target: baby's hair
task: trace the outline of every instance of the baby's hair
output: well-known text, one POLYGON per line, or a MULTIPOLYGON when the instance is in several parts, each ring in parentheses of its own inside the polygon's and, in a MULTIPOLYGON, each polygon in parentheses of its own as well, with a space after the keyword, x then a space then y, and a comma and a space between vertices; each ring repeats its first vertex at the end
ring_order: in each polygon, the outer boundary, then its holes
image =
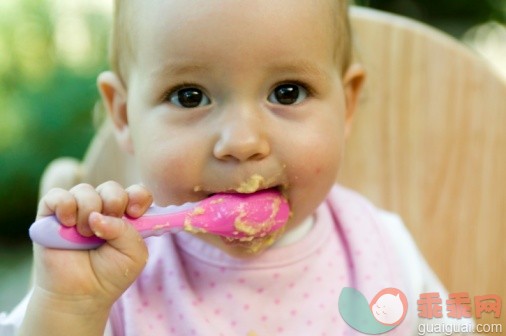
POLYGON ((119 77, 125 86, 128 75, 128 63, 132 61, 133 57, 133 51, 132 40, 130 36, 132 32, 131 29, 132 25, 126 24, 132 17, 133 5, 131 0, 124 1, 122 0, 114 0, 114 10, 112 28, 112 33, 109 54, 109 59, 111 68, 119 77))
POLYGON ((332 9, 331 13, 334 17, 330 18, 334 25, 334 33, 336 40, 336 45, 334 49, 335 54, 334 58, 341 66, 341 73, 344 74, 352 62, 353 57, 352 32, 349 15, 349 0, 331 0, 332 9))
MULTIPOLYGON (((115 0, 113 23, 110 50, 110 64, 111 68, 119 77, 125 86, 127 85, 128 69, 131 62, 134 61, 134 49, 132 35, 134 33, 135 25, 127 23, 135 16, 135 8, 139 5, 139 1, 127 0, 115 0)), ((327 2, 331 8, 329 12, 333 25, 332 29, 336 36, 335 61, 340 63, 343 75, 351 63, 352 58, 351 31, 348 12, 348 0, 321 0, 327 2)))

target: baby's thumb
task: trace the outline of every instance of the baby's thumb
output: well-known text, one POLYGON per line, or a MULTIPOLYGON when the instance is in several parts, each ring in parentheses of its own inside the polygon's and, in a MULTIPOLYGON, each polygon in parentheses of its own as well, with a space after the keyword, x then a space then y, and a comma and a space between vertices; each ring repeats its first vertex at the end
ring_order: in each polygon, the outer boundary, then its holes
POLYGON ((106 240, 111 247, 130 258, 137 263, 145 263, 148 255, 146 246, 141 236, 130 223, 127 222, 120 218, 103 215, 97 212, 90 213, 89 222, 90 227, 96 236, 106 240))

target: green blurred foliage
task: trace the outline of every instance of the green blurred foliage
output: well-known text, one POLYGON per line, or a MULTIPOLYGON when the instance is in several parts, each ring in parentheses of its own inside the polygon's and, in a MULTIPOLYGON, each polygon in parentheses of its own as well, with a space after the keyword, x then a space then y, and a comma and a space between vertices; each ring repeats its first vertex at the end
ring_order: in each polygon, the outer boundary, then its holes
POLYGON ((355 4, 374 8, 410 17, 425 22, 459 38, 472 26, 489 21, 494 21, 506 23, 506 0, 442 0, 438 1, 428 0, 354 0, 355 4))
MULTIPOLYGON (((39 179, 46 165, 55 158, 61 156, 70 156, 81 158, 93 133, 92 113, 93 107, 98 98, 95 82, 97 73, 106 66, 107 32, 108 18, 92 12, 83 13, 83 21, 88 30, 86 36, 91 37, 89 43, 93 46, 86 56, 86 61, 70 62, 71 58, 58 52, 57 43, 58 35, 57 26, 60 13, 55 13, 54 2, 37 0, 3 0, 0 4, 0 211, 0 240, 27 239, 27 229, 34 218, 37 204, 39 179)), ((67 27, 71 26, 73 22, 67 22, 67 27)))
MULTIPOLYGON (((65 6, 90 3, 86 0, 0 0, 0 214, 0 241, 19 239, 27 241, 27 229, 34 218, 37 204, 39 179, 44 169, 51 160, 61 156, 70 156, 81 158, 94 131, 92 123, 92 109, 98 97, 95 82, 96 75, 106 67, 107 38, 109 19, 106 14, 90 10, 82 12, 79 17, 80 21, 74 21, 65 13, 59 13, 56 5, 65 6), (77 46, 72 59, 72 53, 61 49, 62 45, 77 46), (79 40, 89 47, 79 51, 79 40)), ((459 37, 471 26, 490 20, 505 22, 506 14, 506 0, 446 0, 436 1, 414 0, 355 0, 357 4, 397 13, 424 21, 459 37)))

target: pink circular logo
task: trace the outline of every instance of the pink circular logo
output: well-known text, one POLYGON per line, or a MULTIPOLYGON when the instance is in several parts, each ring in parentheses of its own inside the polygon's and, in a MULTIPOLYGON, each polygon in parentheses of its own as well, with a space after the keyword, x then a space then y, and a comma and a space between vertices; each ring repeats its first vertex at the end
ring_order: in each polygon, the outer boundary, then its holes
POLYGON ((386 326, 398 326, 403 320, 407 312, 407 298, 403 292, 396 288, 385 288, 378 292, 371 301, 370 306, 371 311, 376 320, 386 326))

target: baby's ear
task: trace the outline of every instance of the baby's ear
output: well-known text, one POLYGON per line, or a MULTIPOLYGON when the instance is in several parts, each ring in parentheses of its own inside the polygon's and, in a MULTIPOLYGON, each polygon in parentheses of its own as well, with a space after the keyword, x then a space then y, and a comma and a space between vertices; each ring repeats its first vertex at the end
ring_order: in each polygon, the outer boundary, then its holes
POLYGON ((366 76, 363 68, 359 63, 354 63, 348 67, 343 77, 344 92, 345 96, 346 104, 346 117, 345 121, 346 125, 345 130, 345 137, 348 138, 350 134, 354 115, 358 101, 364 81, 366 76))
POLYGON ((120 78, 113 72, 107 71, 102 73, 98 76, 97 83, 105 108, 112 121, 116 138, 121 148, 127 152, 133 155, 133 147, 130 134, 127 111, 127 92, 120 78))

